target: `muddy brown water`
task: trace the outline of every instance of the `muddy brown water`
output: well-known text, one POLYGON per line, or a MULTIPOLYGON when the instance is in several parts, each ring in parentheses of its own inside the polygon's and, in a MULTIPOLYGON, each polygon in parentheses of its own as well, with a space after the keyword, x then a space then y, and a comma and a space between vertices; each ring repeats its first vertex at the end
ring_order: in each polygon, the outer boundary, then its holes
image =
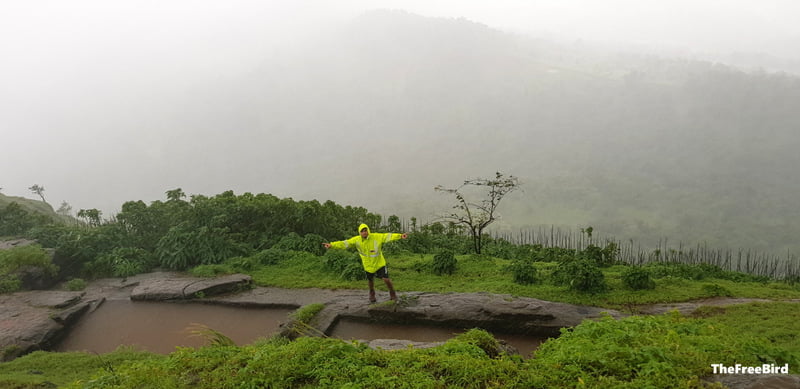
MULTIPOLYGON (((208 343, 205 339, 191 333, 196 324, 202 324, 219 332, 230 338, 238 345, 249 344, 261 337, 268 337, 279 331, 279 325, 287 320, 293 309, 263 308, 245 308, 193 303, 138 302, 126 300, 107 300, 94 311, 85 315, 56 347, 53 351, 87 351, 97 353, 108 353, 124 345, 152 352, 165 354, 175 351, 176 347, 199 347, 208 343)), ((445 341, 466 330, 462 329, 419 325, 399 325, 353 321, 344 319, 339 321, 330 333, 332 337, 349 340, 400 339, 421 342, 436 342, 445 341)), ((493 333, 495 337, 518 349, 521 356, 528 357, 546 339, 519 335, 493 333)))
MULTIPOLYGON (((344 319, 339 321, 330 334, 333 337, 348 340, 364 340, 368 341, 378 339, 399 339, 420 342, 437 342, 446 341, 467 330, 468 329, 450 328, 420 325, 400 325, 362 322, 344 319)), ((546 338, 502 333, 493 333, 494 337, 516 348, 523 357, 529 358, 532 354, 546 338)))
POLYGON ((198 347, 207 344, 204 338, 192 335, 190 326, 201 324, 213 329, 232 339, 238 345, 248 344, 261 337, 268 337, 278 331, 280 323, 285 322, 291 309, 265 309, 243 308, 191 303, 139 302, 127 300, 107 300, 97 310, 84 316, 66 336, 64 340, 56 347, 54 351, 86 351, 100 353, 110 352, 122 345, 129 345, 152 352, 165 354, 175 351, 176 346, 189 347, 198 347))

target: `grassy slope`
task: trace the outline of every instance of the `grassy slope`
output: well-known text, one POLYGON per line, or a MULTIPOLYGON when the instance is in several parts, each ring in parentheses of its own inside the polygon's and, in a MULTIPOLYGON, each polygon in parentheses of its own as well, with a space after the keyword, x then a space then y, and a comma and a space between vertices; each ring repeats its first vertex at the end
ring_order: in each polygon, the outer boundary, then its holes
POLYGON ((7 196, 0 193, 0 208, 4 208, 10 203, 14 202, 21 206, 27 212, 41 214, 50 217, 54 220, 73 224, 77 221, 73 217, 60 215, 56 213, 51 205, 42 201, 15 196, 7 196))

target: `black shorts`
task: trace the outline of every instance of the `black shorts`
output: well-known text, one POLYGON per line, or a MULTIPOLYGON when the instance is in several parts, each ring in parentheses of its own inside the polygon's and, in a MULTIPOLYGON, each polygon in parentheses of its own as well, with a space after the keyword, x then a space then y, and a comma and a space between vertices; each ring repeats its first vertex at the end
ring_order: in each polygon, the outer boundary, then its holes
POLYGON ((382 279, 389 278, 388 273, 387 266, 382 266, 384 267, 379 268, 375 273, 365 272, 368 280, 373 280, 377 275, 377 277, 382 279))

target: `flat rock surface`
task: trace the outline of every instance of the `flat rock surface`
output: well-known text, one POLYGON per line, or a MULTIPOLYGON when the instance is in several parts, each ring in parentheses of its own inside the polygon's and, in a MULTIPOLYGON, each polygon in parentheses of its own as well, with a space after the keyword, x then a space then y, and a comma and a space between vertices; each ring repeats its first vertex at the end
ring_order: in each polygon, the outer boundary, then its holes
POLYGON ((199 298, 234 291, 249 286, 253 280, 250 276, 241 274, 234 274, 212 278, 177 277, 150 279, 143 280, 131 291, 130 298, 133 300, 151 300, 155 301, 176 300, 199 298))

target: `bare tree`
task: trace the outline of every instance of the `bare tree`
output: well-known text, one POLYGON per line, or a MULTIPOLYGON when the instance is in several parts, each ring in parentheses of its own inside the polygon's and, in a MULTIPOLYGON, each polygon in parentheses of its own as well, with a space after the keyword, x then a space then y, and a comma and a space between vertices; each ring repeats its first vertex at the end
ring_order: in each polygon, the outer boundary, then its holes
POLYGON ((29 191, 30 190, 41 197, 43 202, 47 203, 43 195, 43 193, 45 189, 44 187, 37 184, 32 185, 34 186, 29 187, 29 191))
POLYGON ((456 196, 457 203, 452 207, 455 211, 447 215, 441 217, 458 225, 465 225, 469 230, 472 236, 474 253, 480 254, 482 246, 482 235, 485 228, 499 218, 495 212, 501 200, 509 193, 517 189, 520 184, 517 177, 496 172, 495 179, 486 179, 482 178, 466 180, 462 185, 454 189, 448 189, 440 185, 433 188, 437 191, 453 194, 456 196), (485 187, 489 189, 485 199, 478 203, 474 203, 467 200, 463 193, 463 189, 470 186, 485 187))

